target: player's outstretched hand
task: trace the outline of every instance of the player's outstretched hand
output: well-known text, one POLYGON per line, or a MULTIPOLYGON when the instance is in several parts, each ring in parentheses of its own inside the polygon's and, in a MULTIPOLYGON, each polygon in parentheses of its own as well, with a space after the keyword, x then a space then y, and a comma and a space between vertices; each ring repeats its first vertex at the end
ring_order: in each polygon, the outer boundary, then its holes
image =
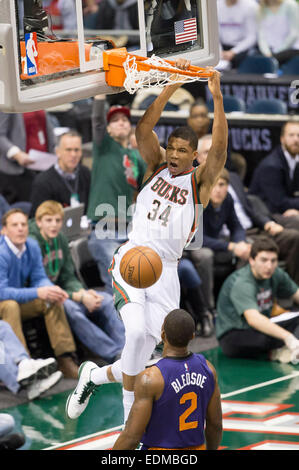
MULTIPOLYGON (((174 65, 177 69, 184 70, 188 70, 190 66, 191 62, 189 60, 181 59, 183 58, 178 58, 177 60, 176 58, 174 65)), ((169 77, 170 79, 170 86, 173 87, 173 85, 176 85, 176 87, 180 87, 181 86, 183 82, 180 82, 180 76, 178 73, 174 73, 169 77), (171 84, 171 82, 172 81, 175 83, 171 84)))
POLYGON ((190 66, 191 62, 188 60, 181 58, 179 58, 175 60, 175 67, 180 69, 183 70, 188 70, 190 66))

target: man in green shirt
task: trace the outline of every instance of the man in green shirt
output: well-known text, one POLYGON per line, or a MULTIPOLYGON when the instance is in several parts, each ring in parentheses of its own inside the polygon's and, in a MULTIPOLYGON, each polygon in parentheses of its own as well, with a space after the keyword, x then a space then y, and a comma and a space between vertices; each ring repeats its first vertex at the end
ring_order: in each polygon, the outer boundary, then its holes
POLYGON ((97 95, 94 100, 92 118, 93 140, 93 164, 92 168, 88 210, 88 218, 92 220, 94 229, 91 234, 88 243, 89 250, 97 263, 101 278, 105 285, 106 291, 112 294, 112 279, 108 271, 114 252, 127 238, 127 226, 131 219, 134 202, 141 185, 146 168, 146 164, 136 149, 130 147, 130 139, 132 131, 129 108, 122 106, 112 106, 105 117, 105 95, 97 95))
POLYGON ((299 315, 291 312, 288 319, 284 316, 274 316, 277 311, 284 311, 277 304, 277 299, 290 298, 297 304, 299 303, 299 289, 289 275, 277 266, 278 262, 278 247, 274 241, 266 237, 261 237, 252 244, 249 264, 231 274, 224 283, 219 294, 217 304, 218 316, 216 320, 216 335, 224 354, 230 357, 241 357, 254 358, 266 353, 270 354, 270 359, 285 362, 299 363, 299 315))

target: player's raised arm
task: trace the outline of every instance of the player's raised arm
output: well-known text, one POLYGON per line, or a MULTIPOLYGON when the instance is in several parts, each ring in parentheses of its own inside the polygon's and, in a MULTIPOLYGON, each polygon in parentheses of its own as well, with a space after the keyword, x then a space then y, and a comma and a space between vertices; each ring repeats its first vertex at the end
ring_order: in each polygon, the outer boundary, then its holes
MULTIPOLYGON (((165 150, 160 146, 158 138, 156 134, 153 130, 159 120, 164 109, 171 96, 182 85, 177 83, 175 84, 164 87, 159 95, 146 111, 143 116, 139 121, 136 127, 136 138, 139 151, 142 157, 148 165, 148 170, 152 172, 165 160, 165 150)), ((177 59, 176 66, 184 70, 189 67, 190 62, 183 59, 177 59)))
POLYGON ((201 203, 205 206, 208 204, 211 190, 226 162, 228 141, 228 126, 223 105, 223 98, 220 86, 220 73, 214 70, 214 74, 208 79, 208 85, 213 98, 214 106, 214 117, 212 133, 212 144, 208 154, 206 162, 200 165, 197 170, 197 180, 200 184, 200 197, 201 203))

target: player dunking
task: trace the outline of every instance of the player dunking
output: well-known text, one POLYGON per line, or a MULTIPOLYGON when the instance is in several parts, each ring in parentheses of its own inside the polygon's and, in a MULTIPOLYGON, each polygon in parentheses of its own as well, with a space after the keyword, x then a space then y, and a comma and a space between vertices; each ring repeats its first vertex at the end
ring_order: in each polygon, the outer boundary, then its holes
POLYGON ((134 450, 141 440, 142 444, 141 450, 181 449, 204 450, 217 450, 222 438, 222 415, 220 393, 215 369, 202 355, 190 353, 187 345, 194 336, 195 330, 195 323, 190 314, 183 310, 178 309, 171 312, 166 316, 162 329, 161 336, 164 343, 163 358, 153 366, 140 373, 137 377, 135 385, 135 399, 124 430, 120 435, 114 445, 113 450, 134 450))
MULTIPOLYGON (((215 70, 207 84, 214 99, 214 118, 212 134, 212 145, 205 163, 196 169, 192 166, 197 152, 197 137, 189 127, 175 129, 169 137, 166 150, 160 146, 157 136, 153 130, 159 119, 166 104, 174 92, 179 88, 180 84, 169 85, 164 88, 140 120, 136 129, 136 137, 139 151, 148 166, 144 179, 144 184, 137 198, 131 231, 128 236, 129 241, 117 250, 111 265, 116 307, 120 314, 124 323, 126 334, 126 341, 120 360, 111 365, 100 368, 94 363, 89 361, 82 364, 79 371, 79 379, 76 389, 68 398, 66 406, 67 415, 74 420, 85 410, 91 395, 98 385, 114 381, 123 383, 124 420, 126 421, 134 399, 134 385, 137 374, 143 370, 155 347, 161 340, 161 329, 164 319, 169 311, 179 308, 180 300, 180 287, 177 270, 178 261, 184 248, 196 230, 196 204, 201 203, 204 207, 208 204, 211 190, 226 160, 228 131, 220 85, 220 73, 215 70), (130 249, 139 245, 148 246, 153 249, 160 255, 163 265, 163 270, 160 278, 154 285, 146 289, 137 289, 128 285, 122 278, 119 272, 119 265, 123 255, 130 249)), ((178 58, 177 67, 183 69, 188 68, 189 62, 178 58)))

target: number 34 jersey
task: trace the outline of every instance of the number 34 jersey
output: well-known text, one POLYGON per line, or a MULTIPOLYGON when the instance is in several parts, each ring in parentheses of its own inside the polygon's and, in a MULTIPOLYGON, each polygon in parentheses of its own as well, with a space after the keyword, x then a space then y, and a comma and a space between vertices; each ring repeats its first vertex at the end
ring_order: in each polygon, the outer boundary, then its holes
POLYGON ((127 237, 135 244, 152 247, 163 259, 176 260, 182 256, 183 249, 190 243, 198 227, 200 213, 201 209, 197 182, 194 168, 189 171, 174 177, 170 173, 165 162, 151 176, 144 184, 137 198, 132 224, 132 229, 127 237))
POLYGON ((142 440, 143 448, 184 448, 201 445, 205 442, 204 431, 206 411, 209 402, 214 391, 215 383, 214 376, 205 359, 202 355, 190 353, 190 355, 184 358, 165 357, 157 362, 154 367, 158 367, 164 379, 164 389, 160 398, 154 402, 151 417, 142 440))

